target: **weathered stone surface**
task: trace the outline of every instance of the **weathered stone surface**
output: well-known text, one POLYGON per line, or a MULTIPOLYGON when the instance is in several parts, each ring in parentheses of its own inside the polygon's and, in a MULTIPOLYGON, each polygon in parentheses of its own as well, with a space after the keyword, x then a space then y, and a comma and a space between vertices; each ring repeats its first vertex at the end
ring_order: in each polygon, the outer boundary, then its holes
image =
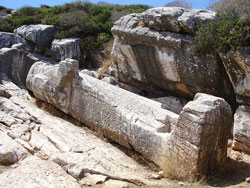
POLYGON ((23 45, 28 46, 28 42, 24 39, 20 37, 19 36, 12 33, 2 32, 0 32, 0 48, 4 48, 5 47, 10 48, 12 45, 20 43, 25 44, 23 45))
POLYGON ((101 80, 109 84, 116 85, 117 85, 118 82, 117 81, 114 77, 110 76, 107 76, 101 79, 101 80))
POLYGON ((68 58, 79 59, 81 55, 80 46, 80 39, 78 38, 71 38, 67 39, 63 39, 59 40, 60 39, 54 39, 52 43, 51 49, 52 57, 56 60, 64 60, 68 58))
MULTIPOLYGON (((121 82, 136 86, 143 86, 144 89, 149 91, 160 90, 187 98, 192 99, 197 92, 201 92, 210 94, 224 98, 231 103, 233 96, 232 87, 230 82, 219 57, 214 53, 210 53, 199 56, 194 56, 191 43, 194 38, 190 35, 184 35, 181 33, 177 33, 166 31, 159 31, 141 24, 143 21, 140 14, 133 14, 123 17, 117 21, 112 29, 115 40, 112 52, 112 59, 118 68, 118 77, 121 82)), ((172 28, 181 26, 179 24, 175 23, 177 19, 171 18, 171 19, 166 16, 166 24, 171 24, 172 28), (174 20, 172 24, 172 19, 174 20)), ((176 16, 181 15, 184 10, 180 8, 172 8, 169 14, 173 11, 176 16)), ((150 9, 143 13, 144 17, 149 13, 150 21, 151 17, 150 9)), ((157 16, 152 17, 154 24, 158 24, 157 20, 157 16)), ((191 13, 190 19, 198 15, 191 13)), ((198 11, 200 16, 202 20, 202 11, 198 11)), ((154 12, 159 9, 153 9, 152 11, 154 12)), ((160 11, 159 12, 159 16, 161 16, 160 11)), ((180 29, 174 29, 177 31, 180 29)))
POLYGON ((215 17, 216 13, 212 11, 196 9, 191 10, 178 7, 159 7, 157 8, 153 8, 146 11, 140 14, 140 21, 146 26, 150 28, 158 31, 162 31, 181 32, 194 33, 194 32, 196 28, 210 20, 211 20, 215 17))
POLYGON ((154 98, 152 100, 162 103, 162 108, 172 111, 178 114, 182 111, 183 107, 187 104, 188 101, 184 99, 180 99, 176 97, 170 96, 166 97, 154 98))
POLYGON ((38 45, 38 47, 44 50, 45 48, 49 48, 53 39, 54 39, 55 34, 56 30, 54 26, 50 25, 44 25, 40 24, 36 25, 24 25, 13 31, 17 34, 28 41, 32 42, 38 45))
POLYGON ((12 125, 21 123, 32 120, 29 115, 25 113, 25 111, 18 106, 13 103, 8 99, 6 98, 0 97, 0 122, 7 126, 12 126, 12 125))
POLYGON ((0 95, 1 97, 10 98, 11 96, 11 95, 1 83, 0 88, 0 95))
POLYGON ((24 44, 21 43, 15 44, 10 47, 13 48, 20 50, 24 50, 25 51, 26 50, 26 46, 24 44))
MULTIPOLYGON (((15 138, 15 141, 21 145, 35 157, 16 164, 15 169, 3 170, 0 168, 1 173, 0 184, 6 187, 13 187, 15 182, 21 182, 26 180, 29 173, 30 175, 28 183, 31 185, 37 184, 35 174, 41 179, 41 184, 47 187, 55 187, 58 183, 58 172, 65 184, 69 184, 69 188, 72 179, 68 176, 74 176, 84 188, 84 185, 89 185, 97 183, 102 183, 108 179, 116 179, 122 181, 129 182, 136 185, 140 184, 144 184, 149 186, 154 185, 162 185, 162 182, 153 182, 147 180, 147 174, 152 173, 153 172, 144 166, 139 164, 117 148, 95 136, 89 129, 82 127, 76 126, 68 121, 58 117, 56 117, 41 108, 47 109, 48 105, 43 103, 40 109, 34 104, 19 97, 14 96, 9 99, 33 117, 38 117, 40 122, 39 124, 34 124, 20 123, 23 127, 30 124, 31 137, 28 141, 21 138, 15 138), (5 182, 4 180, 9 176, 10 178, 5 182), (62 171, 63 170, 68 173, 68 175, 62 171), (47 160, 42 162, 40 159, 47 160), (43 167, 38 168, 39 164, 43 167), (31 166, 33 162, 34 167, 31 166)), ((8 130, 4 130, 10 135, 15 135, 19 133, 19 129, 12 129, 8 130)), ((57 115, 64 117, 63 113, 57 111, 57 115)), ((5 127, 0 124, 0 129, 5 127)))
POLYGON ((1 81, 4 77, 7 77, 17 84, 23 84, 25 87, 26 82, 26 78, 29 70, 31 66, 32 65, 37 61, 42 61, 40 60, 46 61, 49 59, 34 53, 28 53, 22 50, 21 50, 14 48, 2 48, 0 51, 0 71, 1 75, 0 76, 1 81))
POLYGON ((187 33, 194 33, 196 30, 198 28, 209 21, 213 20, 215 18, 216 12, 207 10, 195 9, 191 9, 193 10, 187 10, 179 17, 178 18, 178 22, 182 30, 183 31, 187 33))
POLYGON ((105 181, 105 185, 101 188, 129 188, 129 184, 128 183, 115 180, 110 180, 106 182, 105 181))
MULTIPOLYGON (((30 70, 26 82, 29 89, 33 92, 35 96, 54 105, 95 130, 101 130, 102 134, 124 146, 134 149, 150 160, 154 162, 163 169, 169 175, 173 174, 180 178, 190 179, 194 180, 199 178, 199 174, 205 175, 211 170, 223 164, 226 158, 227 140, 232 126, 231 109, 229 105, 222 99, 204 94, 197 94, 195 100, 185 106, 180 116, 170 111, 161 108, 161 103, 147 99, 83 74, 79 76, 78 71, 78 63, 74 60, 68 59, 60 62, 58 65, 52 65, 41 62, 35 63, 30 70)), ((72 151, 64 144, 55 146, 67 151, 72 151)), ((83 172, 87 169, 93 169, 92 164, 89 164, 91 168, 81 167, 83 172)), ((57 139, 54 136, 49 139, 57 139)), ((51 131, 42 131, 46 133, 51 131)))
MULTIPOLYGON (((13 140, 6 134, 0 129, 0 165, 9 165, 13 164, 23 158, 25 158, 28 154, 28 153, 23 147, 13 140)), ((1 177, 0 179, 2 179, 1 177)), ((1 185, 2 187, 2 184, 1 185)))
POLYGON ((87 69, 84 69, 80 71, 79 74, 85 74, 92 77, 97 78, 98 74, 96 71, 92 71, 87 69))
POLYGON ((165 170, 170 174, 172 173, 173 177, 187 177, 193 179, 199 178, 206 173, 210 173, 214 170, 218 169, 225 164, 227 157, 227 141, 230 136, 233 122, 231 107, 226 103, 224 99, 205 94, 201 94, 197 93, 193 101, 188 103, 180 114, 175 130, 171 136, 172 136, 168 142, 168 146, 166 150, 166 157, 170 160, 165 163, 165 170))
POLYGON ((19 188, 20 186, 25 187, 32 187, 47 188, 51 187, 56 188, 79 188, 81 187, 74 178, 71 177, 56 164, 52 162, 48 161, 44 161, 38 158, 39 157, 35 157, 31 156, 33 157, 29 157, 23 161, 21 165, 16 168, 12 170, 7 171, 1 174, 0 183, 2 187, 11 188, 19 188))
MULTIPOLYGON (((0 90, 0 96, 7 98, 11 98, 13 96, 17 96, 28 99, 30 98, 30 95, 29 95, 27 90, 25 88, 21 87, 21 88, 15 84, 10 80, 9 79, 9 78, 5 76, 5 78, 4 76, 2 81, 1 79, 0 90)), ((0 76, 1 78, 1 74, 0 72, 0 76)))
POLYGON ((238 104, 246 105, 250 105, 250 47, 244 47, 246 48, 240 50, 236 52, 232 51, 230 51, 226 54, 220 54, 221 59, 222 58, 224 66, 233 86, 237 101, 238 104))
POLYGON ((233 147, 236 151, 237 150, 248 152, 250 153, 250 106, 241 105, 237 110, 234 116, 234 127, 233 134, 234 136, 233 147))

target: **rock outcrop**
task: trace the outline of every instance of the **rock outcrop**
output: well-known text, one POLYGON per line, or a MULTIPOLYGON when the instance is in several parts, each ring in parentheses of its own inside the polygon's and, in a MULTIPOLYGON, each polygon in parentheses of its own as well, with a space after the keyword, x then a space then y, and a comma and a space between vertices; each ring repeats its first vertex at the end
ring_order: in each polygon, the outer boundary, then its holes
POLYGON ((28 72, 30 68, 35 62, 43 60, 44 61, 48 61, 53 62, 47 58, 34 53, 29 53, 23 50, 20 50, 14 47, 12 48, 4 48, 0 49, 0 80, 7 78, 12 79, 13 82, 20 85, 21 83, 24 87, 26 84, 26 79, 28 72))
MULTIPOLYGON (((250 47, 245 47, 235 52, 232 50, 225 54, 208 53, 197 56, 193 54, 192 47, 192 42, 196 29, 203 24, 215 18, 215 12, 202 10, 189 10, 181 8, 171 7, 152 8, 140 14, 133 14, 125 16, 116 22, 112 30, 115 40, 112 52, 112 58, 118 69, 118 79, 123 83, 148 91, 152 92, 161 90, 167 95, 181 96, 190 99, 198 92, 202 92, 222 97, 228 101, 235 111, 239 105, 243 105, 246 109, 250 104, 250 47)), ((236 120, 235 123, 234 143, 237 150, 249 151, 250 147, 247 143, 250 137, 246 130, 250 128, 243 120, 236 120), (240 147, 240 142, 245 146, 240 147)), ((237 110, 235 117, 241 116, 237 110)), ((180 112, 179 108, 176 112, 180 112)))
POLYGON ((157 8, 153 8, 146 11, 141 14, 140 15, 140 21, 142 21, 145 26, 157 31, 169 31, 179 33, 194 33, 197 28, 207 22, 214 19, 216 12, 206 10, 196 9, 191 10, 177 7, 167 7, 161 8, 163 7, 159 7, 157 8))
POLYGON ((226 54, 220 54, 221 59, 222 58, 224 66, 229 77, 234 88, 234 91, 236 95, 237 103, 241 105, 249 105, 250 107, 250 47, 245 47, 245 48, 235 52, 234 51, 230 51, 226 54))
POLYGON ((37 25, 24 25, 14 30, 14 33, 20 36, 26 40, 31 42, 35 44, 36 46, 36 51, 45 50, 45 49, 50 47, 51 43, 54 38, 56 30, 54 26, 50 25, 45 25, 39 24, 37 25))
POLYGON ((207 175, 209 171, 217 168, 224 164, 226 158, 227 142, 232 126, 232 114, 230 106, 223 99, 204 94, 197 94, 193 102, 188 103, 183 109, 179 116, 172 112, 161 108, 161 103, 139 96, 96 79, 83 74, 78 74, 78 61, 67 59, 56 65, 52 65, 41 62, 35 63, 30 70, 26 82, 28 88, 33 92, 35 96, 55 106, 83 123, 96 130, 100 130, 104 136, 126 147, 134 149, 140 153, 149 160, 153 161, 165 171, 167 175, 172 175, 176 177, 192 180, 197 180, 203 175, 207 175))
POLYGON ((234 116, 234 129, 233 133, 234 137, 233 146, 234 149, 246 152, 250 152, 250 113, 250 47, 246 47, 236 51, 230 51, 225 54, 219 54, 222 60, 227 73, 233 86, 235 95, 236 95, 236 100, 239 105, 239 107, 236 112, 234 116))
POLYGON ((28 47, 28 42, 24 39, 12 33, 2 32, 0 32, 0 49, 6 47, 6 48, 10 48, 12 45, 16 44, 21 43, 26 46, 28 47))
POLYGON ((234 134, 233 148, 236 150, 244 151, 250 153, 250 106, 241 105, 237 110, 234 116, 234 125, 233 136, 234 134))
POLYGON ((62 40, 57 39, 53 40, 51 48, 52 57, 56 60, 60 60, 58 61, 64 60, 68 58, 79 59, 81 55, 80 46, 80 39, 78 38, 70 38, 68 39, 60 39, 62 40))
POLYGON ((193 55, 192 46, 193 35, 189 34, 194 31, 196 27, 214 18, 215 12, 200 10, 187 10, 182 8, 162 7, 148 10, 140 14, 133 14, 125 16, 116 22, 112 30, 115 40, 112 52, 112 56, 113 62, 118 66, 118 76, 120 81, 131 85, 142 86, 150 91, 157 90, 162 90, 168 93, 182 96, 191 99, 198 92, 202 92, 225 98, 229 102, 233 101, 232 91, 232 87, 219 56, 214 53, 210 53, 199 56, 193 55))

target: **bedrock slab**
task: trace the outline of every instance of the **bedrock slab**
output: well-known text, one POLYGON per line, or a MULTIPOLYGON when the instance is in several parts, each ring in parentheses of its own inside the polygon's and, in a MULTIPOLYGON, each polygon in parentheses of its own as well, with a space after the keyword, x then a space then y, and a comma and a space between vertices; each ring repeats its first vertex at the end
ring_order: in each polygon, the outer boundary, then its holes
POLYGON ((68 188, 70 187, 75 188, 79 188, 81 187, 76 180, 67 174, 61 167, 54 163, 50 161, 45 161, 33 156, 29 156, 17 167, 14 169, 4 171, 1 175, 0 182, 2 187, 11 188, 19 188, 20 186, 24 187, 55 188, 68 188))
POLYGON ((161 103, 139 96, 96 79, 83 74, 78 74, 78 61, 67 59, 55 65, 42 62, 38 62, 33 65, 30 70, 26 82, 27 88, 33 92, 35 96, 55 106, 90 127, 100 132, 106 137, 128 148, 132 148, 163 169, 167 175, 190 180, 195 180, 224 164, 226 157, 227 145, 227 141, 232 125, 232 114, 230 106, 223 99, 205 94, 197 94, 193 102, 188 103, 183 109, 179 116, 172 112, 161 108, 161 103))
POLYGON ((1 136, 0 143, 0 165, 9 165, 13 164, 22 159, 26 157, 27 157, 28 153, 23 147, 11 138, 4 132, 0 129, 0 138, 1 136))

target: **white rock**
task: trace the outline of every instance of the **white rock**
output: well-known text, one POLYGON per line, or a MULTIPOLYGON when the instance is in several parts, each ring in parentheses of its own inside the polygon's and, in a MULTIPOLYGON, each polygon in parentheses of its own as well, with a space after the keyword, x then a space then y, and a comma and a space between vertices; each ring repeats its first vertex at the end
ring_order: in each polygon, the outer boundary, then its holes
POLYGON ((23 44, 28 50, 28 42, 24 39, 19 36, 12 33, 2 32, 0 32, 0 49, 6 47, 6 48, 10 48, 12 45, 20 43, 23 44))
POLYGON ((163 104, 163 106, 162 107, 178 114, 182 111, 183 107, 187 104, 188 101, 184 100, 184 99, 182 100, 176 97, 170 96, 166 97, 155 98, 151 99, 154 100, 163 104))
POLYGON ((49 47, 50 46, 55 34, 56 30, 54 26, 50 25, 45 25, 39 24, 37 25, 24 25, 14 30, 14 33, 18 34, 18 35, 27 40, 36 44, 44 50, 44 49, 49 47))
POLYGON ((15 141, 12 139, 5 133, 1 130, 0 131, 0 164, 3 165, 10 165, 15 163, 20 160, 24 158, 28 155, 28 152, 20 145, 15 141))
POLYGON ((126 182, 124 182, 116 180, 107 180, 109 181, 105 182, 105 185, 101 187, 104 188, 129 188, 129 184, 126 182))
POLYGON ((224 66, 226 70, 234 89, 234 91, 236 95, 237 103, 241 105, 250 105, 250 46, 243 48, 234 53, 233 49, 226 54, 220 54, 221 59, 222 58, 224 66))
POLYGON ((80 46, 80 39, 78 38, 70 38, 68 39, 57 39, 53 40, 51 48, 52 56, 55 60, 64 60, 68 58, 79 59, 81 55, 80 46))
POLYGON ((236 151, 237 150, 248 152, 250 152, 250 106, 242 105, 237 109, 237 110, 234 116, 234 123, 233 136, 234 134, 233 147, 236 151))

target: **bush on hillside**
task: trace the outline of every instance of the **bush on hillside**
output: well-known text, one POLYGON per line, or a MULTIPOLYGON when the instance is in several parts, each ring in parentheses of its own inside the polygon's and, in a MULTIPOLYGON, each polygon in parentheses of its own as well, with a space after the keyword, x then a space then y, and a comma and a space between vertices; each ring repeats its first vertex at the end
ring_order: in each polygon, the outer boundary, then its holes
POLYGON ((230 14, 224 14, 222 15, 217 15, 215 20, 211 21, 205 25, 199 28, 196 33, 196 37, 193 43, 195 53, 197 54, 209 51, 215 51, 218 53, 225 53, 230 50, 237 50, 242 47, 250 45, 250 18, 241 18, 234 16, 230 14))
POLYGON ((68 3, 61 6, 57 6, 51 7, 45 5, 41 5, 40 8, 28 7, 24 7, 18 10, 12 14, 12 17, 0 20, 0 31, 11 32, 15 29, 23 25, 38 24, 43 24, 54 25, 57 29, 56 38, 65 38, 78 37, 82 39, 82 49, 85 50, 95 51, 101 48, 105 42, 107 42, 112 38, 111 29, 115 20, 113 18, 115 12, 117 20, 120 16, 125 15, 131 13, 137 13, 142 12, 149 8, 148 6, 144 5, 113 5, 104 3, 100 3, 101 5, 94 4, 89 2, 83 2, 79 1, 74 3, 68 3))
POLYGON ((233 15, 239 17, 250 17, 250 1, 248 0, 211 0, 212 3, 211 4, 208 8, 209 8, 221 14, 228 14, 233 15))

